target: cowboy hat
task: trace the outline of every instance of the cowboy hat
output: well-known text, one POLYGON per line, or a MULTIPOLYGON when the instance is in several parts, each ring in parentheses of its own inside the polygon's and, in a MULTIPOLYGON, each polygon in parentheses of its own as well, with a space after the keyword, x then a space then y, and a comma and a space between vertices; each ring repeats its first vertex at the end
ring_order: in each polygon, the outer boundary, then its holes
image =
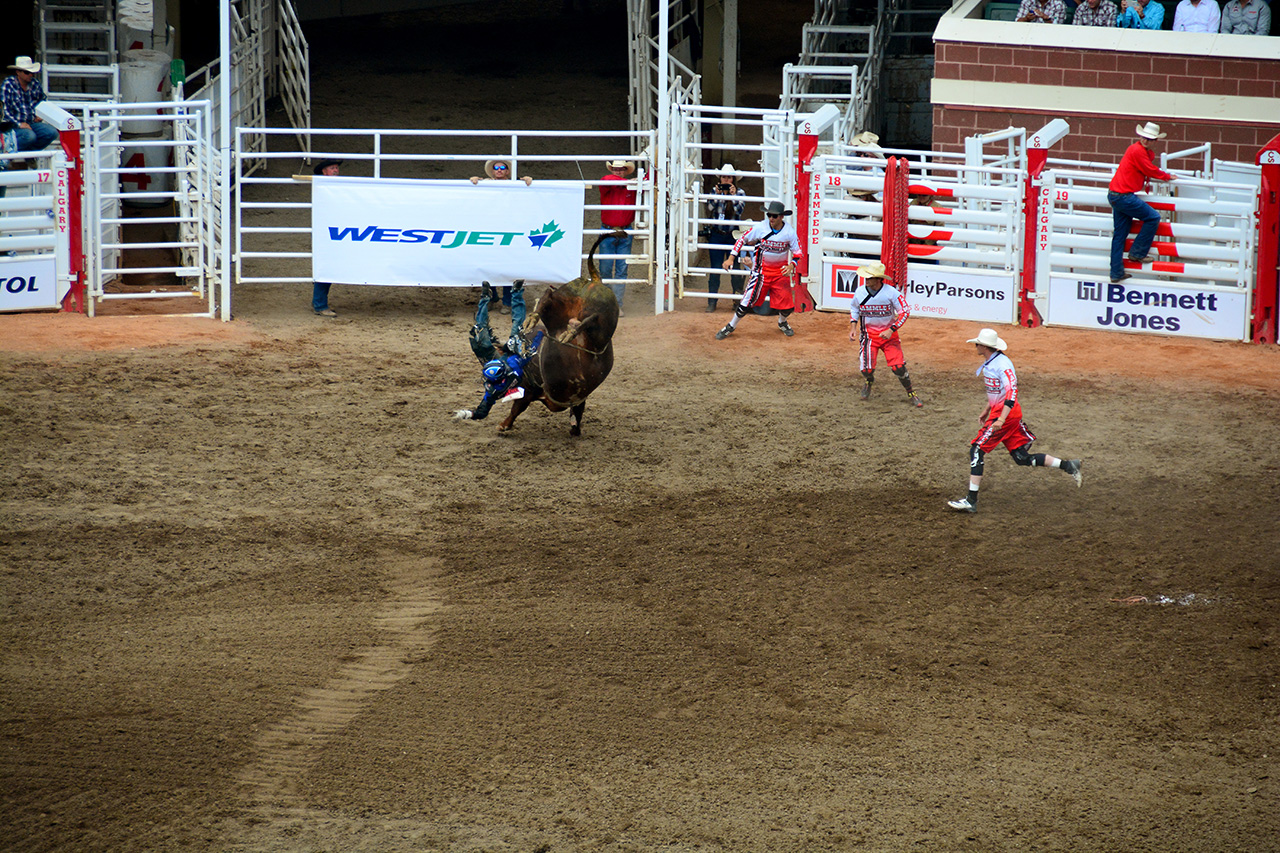
POLYGON ((788 216, 792 215, 793 211, 787 210, 782 202, 778 201, 769 202, 765 210, 766 215, 771 216, 788 216))
POLYGON ((345 161, 338 159, 325 159, 316 163, 312 170, 315 175, 322 175, 324 170, 325 169, 332 166, 339 166, 345 161))
POLYGON ((976 338, 967 340, 967 343, 978 344, 1004 352, 1007 347, 1006 342, 999 338, 995 330, 988 328, 982 328, 976 338))
POLYGON ((856 268, 857 275, 865 279, 870 279, 877 278, 892 281, 893 279, 882 262, 876 262, 856 268))
POLYGON ((30 56, 16 56, 14 63, 7 67, 11 70, 20 70, 35 74, 40 72, 41 66, 40 62, 34 62, 30 56))
POLYGON ((630 161, 620 159, 606 160, 606 166, 610 169, 623 169, 629 175, 635 172, 635 165, 630 161))
POLYGON ((865 147, 880 148, 877 144, 879 139, 878 135, 870 131, 864 131, 857 134, 850 139, 850 144, 854 146, 865 147))
POLYGON ((717 172, 721 176, 737 177, 737 172, 731 163, 724 163, 717 172))
POLYGON ((1136 134, 1141 137, 1153 140, 1164 138, 1168 135, 1160 131, 1160 127, 1157 123, 1148 122, 1144 125, 1136 126, 1136 134))
POLYGON ((498 164, 502 164, 507 167, 506 172, 501 178, 511 178, 511 162, 509 158, 500 157, 486 161, 484 168, 485 174, 490 178, 498 179, 494 171, 494 166, 498 164))

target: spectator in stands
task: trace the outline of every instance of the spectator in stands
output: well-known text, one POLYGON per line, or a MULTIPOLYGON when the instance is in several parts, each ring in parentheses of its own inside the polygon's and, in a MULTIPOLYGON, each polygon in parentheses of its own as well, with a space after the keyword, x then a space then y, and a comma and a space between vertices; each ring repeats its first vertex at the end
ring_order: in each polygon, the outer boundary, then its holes
POLYGON ((0 96, 3 100, 3 120, 11 122, 16 126, 19 151, 41 151, 57 139, 59 135, 55 127, 36 116, 35 107, 47 98, 36 76, 42 66, 27 56, 16 56, 14 64, 7 67, 15 73, 5 79, 0 89, 0 96))
POLYGON ((1265 35, 1269 34, 1271 19, 1270 6, 1260 0, 1229 0, 1222 8, 1220 29, 1220 33, 1265 35))
MULTIPOLYGON (((330 309, 328 301, 331 286, 330 282, 313 281, 313 298, 312 305, 314 313, 319 316, 330 317, 337 317, 336 312, 330 309)), ((335 159, 324 159, 314 165, 313 174, 317 176, 337 176, 340 172, 340 164, 344 161, 335 159)))
POLYGON ((1065 6, 1063 0, 1022 0, 1015 20, 1019 22, 1039 22, 1061 24, 1065 22, 1066 16, 1065 6))
POLYGON ((1125 28, 1156 30, 1160 30, 1163 23, 1164 8, 1158 0, 1123 0, 1117 22, 1118 27, 1125 28))
MULTIPOLYGON (((470 181, 474 186, 483 180, 509 180, 513 176, 510 161, 504 158, 496 158, 487 161, 484 167, 485 177, 476 176, 470 177, 470 181)), ((501 298, 499 313, 505 315, 512 314, 512 289, 508 286, 502 286, 498 288, 501 298)), ((533 183, 532 177, 525 175, 521 179, 527 187, 533 183)))
POLYGON ((1072 20, 1072 25, 1106 27, 1116 27, 1118 11, 1114 3, 1109 0, 1084 0, 1077 7, 1072 20))
POLYGON ((1141 263, 1146 262, 1160 219, 1159 213, 1137 196, 1137 192, 1144 189, 1149 179, 1173 181, 1176 177, 1155 166, 1152 153, 1152 143, 1168 135, 1161 132, 1158 124, 1149 122, 1136 128, 1137 139, 1126 151, 1109 185, 1108 201, 1113 210, 1113 234, 1110 263, 1110 281, 1114 284, 1130 278, 1123 265, 1124 247, 1134 219, 1140 219, 1142 224, 1128 255, 1130 262, 1141 263))
POLYGON ((1173 27, 1173 31, 1187 32, 1218 33, 1220 20, 1220 10, 1216 0, 1181 0, 1176 8, 1173 27))

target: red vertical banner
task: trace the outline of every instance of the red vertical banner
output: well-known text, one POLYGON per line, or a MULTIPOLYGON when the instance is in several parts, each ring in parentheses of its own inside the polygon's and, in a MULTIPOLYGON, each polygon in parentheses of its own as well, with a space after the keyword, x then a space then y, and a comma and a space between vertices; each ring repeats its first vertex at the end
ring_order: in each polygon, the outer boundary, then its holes
POLYGON ((812 250, 811 229, 819 227, 815 217, 811 215, 811 164, 817 150, 818 138, 816 134, 800 133, 798 137, 798 158, 797 167, 795 209, 798 236, 802 247, 810 246, 810 250, 805 252, 795 265, 797 270, 793 283, 793 301, 799 314, 815 309, 815 304, 806 282, 812 250))
POLYGON ((69 266, 67 273, 71 281, 70 289, 62 301, 62 311, 86 313, 83 241, 83 164, 81 153, 81 130, 59 129, 60 145, 67 162, 67 175, 65 187, 61 181, 55 188, 57 229, 66 235, 69 243, 69 266))
POLYGON ((1275 344, 1277 340, 1277 309, 1280 302, 1280 209, 1280 134, 1267 142, 1257 155, 1256 161, 1261 167, 1261 179, 1259 201, 1257 253, 1255 264, 1255 286, 1251 332, 1253 342, 1275 344))
POLYGON ((1023 206, 1024 210, 1024 244, 1021 280, 1018 299, 1019 308, 1017 317, 1020 324, 1026 327, 1036 327, 1042 324, 1042 319, 1034 304, 1032 294, 1036 292, 1037 263, 1042 226, 1048 222, 1042 222, 1039 180, 1047 162, 1048 148, 1027 147, 1028 169, 1024 186, 1023 206))

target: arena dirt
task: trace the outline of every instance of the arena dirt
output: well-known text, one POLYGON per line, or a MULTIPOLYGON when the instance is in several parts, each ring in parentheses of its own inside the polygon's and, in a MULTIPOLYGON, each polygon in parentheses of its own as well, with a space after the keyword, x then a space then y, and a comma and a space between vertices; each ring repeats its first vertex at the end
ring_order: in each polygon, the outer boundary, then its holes
MULTIPOLYGON (((1280 361, 1273 347, 1068 330, 1004 328, 1040 451, 1085 458, 1083 489, 1059 472, 1021 469, 993 453, 978 515, 949 514, 944 502, 964 492, 967 448, 982 406, 969 323, 913 318, 903 342, 926 407, 914 411, 883 367, 871 401, 858 401, 844 315, 805 314, 788 340, 765 318, 749 318, 728 341, 711 337, 728 316, 691 303, 655 318, 649 288, 631 288, 613 375, 590 399, 581 439, 568 437, 568 416, 531 408, 511 434, 449 416, 479 399, 478 368, 466 344, 474 291, 334 287, 335 320, 311 315, 305 286, 240 286, 234 323, 141 316, 0 316, 3 592, 0 849, 19 851, 1030 851, 1280 851, 1278 792, 1280 361)), ((626 77, 578 91, 589 106, 617 94, 626 77)), ((317 73, 322 94, 342 77, 317 73)))

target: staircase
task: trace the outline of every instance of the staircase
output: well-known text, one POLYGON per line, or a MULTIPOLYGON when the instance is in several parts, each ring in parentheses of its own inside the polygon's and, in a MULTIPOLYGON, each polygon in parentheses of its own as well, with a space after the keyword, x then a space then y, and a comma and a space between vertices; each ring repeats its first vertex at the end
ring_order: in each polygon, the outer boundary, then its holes
POLYGON ((119 93, 119 76, 116 64, 116 24, 111 3, 106 0, 39 0, 37 7, 42 86, 52 100, 98 101, 117 101, 119 93))

